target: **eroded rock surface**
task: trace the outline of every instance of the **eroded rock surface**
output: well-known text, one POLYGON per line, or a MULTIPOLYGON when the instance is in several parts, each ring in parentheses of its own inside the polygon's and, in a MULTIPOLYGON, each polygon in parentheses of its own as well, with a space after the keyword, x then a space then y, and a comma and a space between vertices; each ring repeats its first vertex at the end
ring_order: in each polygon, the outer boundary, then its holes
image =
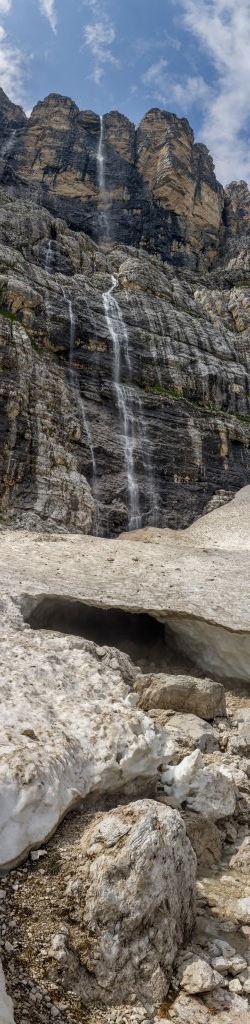
MULTIPOLYGON (((191 934, 195 917, 195 882, 196 860, 179 815, 154 801, 143 800, 96 816, 84 832, 76 850, 73 862, 64 865, 65 894, 63 898, 64 936, 61 943, 51 936, 51 956, 60 967, 61 959, 60 950, 63 949, 64 982, 79 994, 84 1005, 89 1006, 101 1003, 113 1005, 138 1001, 150 1009, 160 1004, 167 993, 173 964, 177 951, 191 934)), ((56 913, 60 916, 60 898, 56 913)), ((54 922, 49 926, 50 935, 54 922)))
POLYGON ((1 177, 7 188, 19 196, 25 196, 29 190, 55 215, 63 217, 71 228, 84 230, 95 240, 104 239, 147 248, 173 260, 177 264, 191 267, 211 265, 218 253, 224 201, 223 190, 216 180, 212 160, 205 146, 195 145, 193 133, 187 121, 167 112, 153 109, 144 116, 137 130, 127 118, 115 111, 104 116, 103 121, 93 112, 79 110, 76 104, 68 98, 52 94, 36 105, 29 119, 1 93, 0 100, 2 127, 1 177), (101 190, 98 157, 101 142, 104 161, 101 190))
POLYGON ((92 532, 109 536, 138 526, 185 527, 210 507, 215 495, 222 503, 249 481, 250 462, 249 349, 249 195, 247 187, 237 186, 225 193, 216 180, 211 159, 205 147, 195 144, 189 122, 157 109, 148 112, 137 130, 117 111, 104 116, 102 127, 98 115, 80 111, 72 101, 54 94, 36 106, 29 119, 0 92, 0 229, 1 453, 1 513, 5 522, 34 529, 92 532), (99 147, 102 130, 102 176, 100 180, 99 147))

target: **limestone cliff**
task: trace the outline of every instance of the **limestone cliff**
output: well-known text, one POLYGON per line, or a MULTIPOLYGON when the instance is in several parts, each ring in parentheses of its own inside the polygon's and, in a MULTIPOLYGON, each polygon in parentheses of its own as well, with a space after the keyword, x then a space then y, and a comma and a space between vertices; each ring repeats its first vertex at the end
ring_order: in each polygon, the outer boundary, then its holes
POLYGON ((0 496, 3 519, 13 524, 45 529, 67 529, 108 534, 143 525, 186 526, 206 508, 214 493, 226 498, 250 480, 249 346, 250 329, 249 192, 245 183, 233 184, 225 192, 215 179, 212 161, 205 147, 195 144, 189 122, 158 110, 149 111, 137 129, 123 116, 113 112, 102 119, 90 112, 80 112, 73 101, 54 95, 37 105, 29 119, 0 92, 0 255, 1 463, 0 496))
POLYGON ((2 182, 16 195, 30 196, 58 216, 63 217, 70 228, 87 232, 97 243, 103 236, 105 240, 143 247, 173 261, 176 265, 192 267, 211 265, 218 251, 220 226, 224 200, 222 187, 216 181, 212 160, 205 146, 194 144, 193 132, 187 121, 167 112, 153 109, 142 120, 137 130, 124 116, 114 111, 104 116, 103 121, 93 112, 81 112, 72 100, 53 94, 39 102, 28 120, 5 96, 0 94, 3 139, 1 169, 2 182), (103 175, 100 183, 100 142, 103 148, 103 175))

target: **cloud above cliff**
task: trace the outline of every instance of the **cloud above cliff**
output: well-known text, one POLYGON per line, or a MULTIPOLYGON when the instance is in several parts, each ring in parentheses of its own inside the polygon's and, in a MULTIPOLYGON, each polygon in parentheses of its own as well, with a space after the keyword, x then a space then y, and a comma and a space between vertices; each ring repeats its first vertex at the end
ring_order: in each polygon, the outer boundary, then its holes
POLYGON ((234 178, 250 178, 249 118, 250 102, 250 0, 194 0, 178 0, 183 12, 185 25, 209 59, 214 69, 213 84, 208 93, 204 95, 203 120, 200 134, 213 153, 216 163, 217 174, 224 182, 230 166, 230 176, 234 178))
POLYGON ((152 64, 142 76, 141 80, 144 86, 149 87, 150 93, 153 88, 155 97, 159 103, 163 106, 170 102, 179 106, 183 105, 186 113, 195 105, 203 107, 205 101, 207 103, 211 92, 210 88, 201 75, 191 76, 187 76, 183 82, 177 76, 175 77, 169 72, 168 63, 164 58, 160 58, 158 62, 152 64))
POLYGON ((106 6, 101 0, 84 0, 84 5, 92 16, 92 20, 85 23, 83 29, 83 43, 89 50, 93 60, 92 70, 90 76, 98 86, 105 74, 106 66, 110 64, 116 67, 120 67, 120 62, 114 53, 112 48, 116 38, 116 32, 114 24, 107 11, 106 6))
MULTIPOLYGON (((23 54, 21 49, 13 44, 8 37, 8 33, 4 23, 0 23, 0 84, 2 88, 13 101, 21 103, 23 96, 23 54)), ((10 14, 12 6, 12 0, 0 0, 0 17, 10 14)))
POLYGON ((40 9, 42 14, 48 19, 50 26, 54 34, 56 34, 57 28, 57 18, 54 0, 39 0, 40 9))

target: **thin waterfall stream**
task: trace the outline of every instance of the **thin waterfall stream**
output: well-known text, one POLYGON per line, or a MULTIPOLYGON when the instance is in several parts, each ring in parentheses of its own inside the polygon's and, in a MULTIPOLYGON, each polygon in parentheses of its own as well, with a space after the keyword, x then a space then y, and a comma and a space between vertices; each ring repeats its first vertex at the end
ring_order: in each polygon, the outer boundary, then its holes
POLYGON ((1 148, 1 154, 2 158, 7 157, 10 155, 15 145, 15 144, 17 137, 17 130, 13 128, 10 132, 9 137, 3 144, 1 148))
POLYGON ((99 196, 100 194, 98 214, 101 232, 99 233, 108 239, 109 233, 109 223, 107 215, 104 211, 100 209, 100 203, 103 200, 105 191, 105 163, 104 140, 104 122, 102 114, 100 117, 100 128, 99 143, 96 156, 98 176, 99 196))
POLYGON ((101 193, 105 187, 104 166, 104 162, 103 141, 103 117, 101 114, 100 119, 100 132, 99 143, 97 153, 98 175, 99 187, 101 193))
POLYGON ((45 260, 45 269, 47 273, 51 272, 53 268, 53 259, 52 242, 50 239, 47 245, 45 260))
POLYGON ((121 383, 121 357, 124 356, 125 364, 130 378, 132 370, 129 351, 128 333, 119 304, 113 293, 119 284, 116 277, 112 275, 112 283, 110 289, 103 294, 103 302, 107 326, 113 345, 113 378, 118 408, 124 432, 123 436, 125 465, 129 497, 129 531, 141 527, 141 518, 139 502, 139 491, 136 476, 134 462, 135 434, 135 427, 130 390, 121 383))
MULTIPOLYGON (((146 432, 146 427, 143 415, 142 401, 133 385, 133 377, 130 353, 128 332, 119 303, 114 293, 118 285, 118 279, 112 274, 111 281, 111 286, 102 296, 106 322, 113 347, 113 381, 120 421, 123 429, 123 449, 129 501, 129 510, 128 527, 130 531, 141 527, 145 519, 141 512, 140 503, 140 496, 135 464, 135 453, 137 445, 136 418, 138 419, 143 468, 150 505, 147 513, 154 523, 158 505, 154 483, 154 479, 146 432), (125 368, 129 384, 122 384, 121 373, 122 362, 125 368)), ((99 205, 103 202, 105 191, 105 151, 104 118, 100 115, 100 130, 98 148, 96 154, 99 191, 99 205)), ((100 235, 107 239, 110 233, 108 214, 99 208, 100 235)))

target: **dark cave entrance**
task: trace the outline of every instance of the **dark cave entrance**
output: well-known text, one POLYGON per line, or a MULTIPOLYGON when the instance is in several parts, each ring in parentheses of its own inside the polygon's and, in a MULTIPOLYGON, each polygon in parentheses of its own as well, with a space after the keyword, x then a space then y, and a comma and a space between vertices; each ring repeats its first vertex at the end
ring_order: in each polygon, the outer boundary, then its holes
POLYGON ((36 606, 31 609, 31 602, 28 596, 22 599, 22 613, 24 621, 34 630, 51 630, 67 635, 77 636, 94 642, 99 646, 106 646, 116 648, 130 656, 131 660, 146 672, 157 672, 170 670, 176 662, 177 656, 181 666, 182 658, 175 650, 170 635, 166 643, 165 629, 164 625, 146 613, 136 614, 119 609, 104 609, 95 607, 67 597, 53 596, 44 596, 38 597, 36 606))

